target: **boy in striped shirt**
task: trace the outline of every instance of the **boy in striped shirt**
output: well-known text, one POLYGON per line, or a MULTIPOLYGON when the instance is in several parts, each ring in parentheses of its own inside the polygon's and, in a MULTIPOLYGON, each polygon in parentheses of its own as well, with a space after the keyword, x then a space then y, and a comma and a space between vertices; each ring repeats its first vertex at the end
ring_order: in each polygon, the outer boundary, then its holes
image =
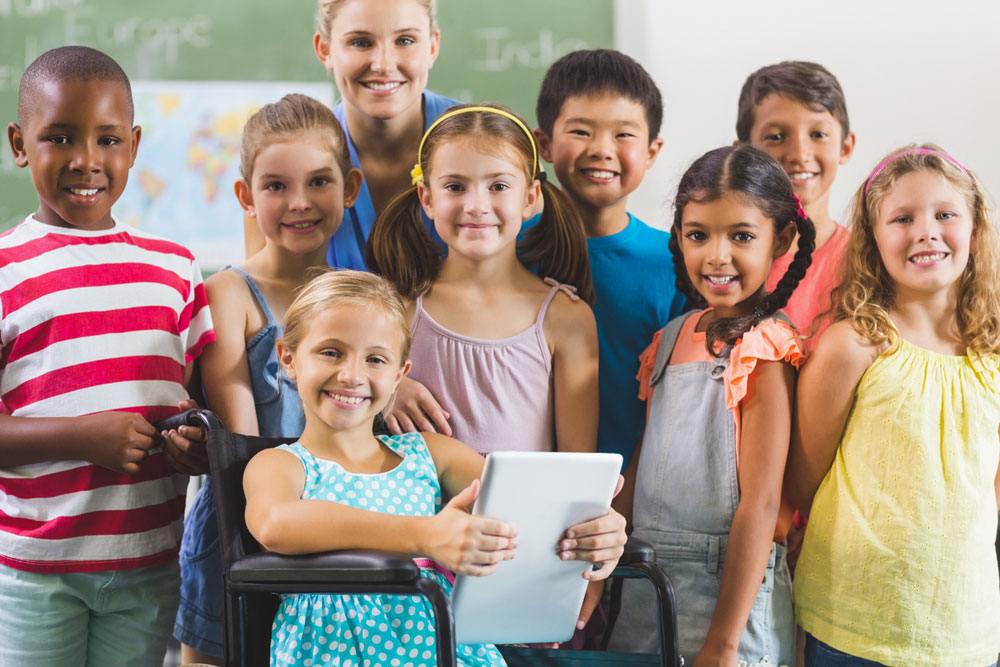
POLYGON ((36 213, 0 237, 0 455, 0 625, 0 665, 161 665, 178 601, 178 551, 188 473, 204 470, 204 442, 197 442, 197 430, 159 435, 151 424, 174 413, 186 401, 192 363, 215 334, 195 259, 183 247, 122 226, 111 217, 111 206, 123 192, 142 132, 134 125, 130 85, 124 71, 106 54, 84 47, 62 47, 43 54, 27 68, 19 87, 18 122, 8 125, 8 138, 18 166, 29 167, 40 205, 36 213))

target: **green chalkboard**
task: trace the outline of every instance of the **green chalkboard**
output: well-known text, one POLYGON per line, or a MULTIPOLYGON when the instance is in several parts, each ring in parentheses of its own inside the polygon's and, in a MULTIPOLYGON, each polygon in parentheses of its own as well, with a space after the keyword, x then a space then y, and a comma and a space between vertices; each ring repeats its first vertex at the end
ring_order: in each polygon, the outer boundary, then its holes
MULTIPOLYGON (((321 67, 312 50, 315 0, 171 0, 167 2, 137 2, 133 0, 0 0, 0 109, 4 123, 15 121, 18 80, 27 64, 44 51, 62 44, 85 44, 105 51, 120 63, 134 82, 299 82, 316 91, 315 84, 327 84, 331 102, 336 96, 331 76, 321 67)), ((539 83, 550 62, 574 49, 613 46, 613 0, 438 0, 438 19, 442 34, 440 56, 431 74, 429 86, 436 91, 463 101, 493 100, 510 105, 534 123, 534 103, 539 83)), ((11 227, 38 206, 27 170, 16 168, 6 143, 0 156, 0 230, 11 227)), ((153 129, 137 101, 137 123, 145 127, 140 159, 153 129)), ((231 144, 214 152, 216 162, 234 162, 231 144)), ((220 197, 232 198, 227 183, 212 183, 220 197)), ((239 231, 238 209, 233 209, 231 229, 239 231)), ((221 182, 227 164, 213 164, 221 182)), ((128 189, 139 187, 134 169, 128 189)), ((181 234, 180 243, 192 242, 181 234)))

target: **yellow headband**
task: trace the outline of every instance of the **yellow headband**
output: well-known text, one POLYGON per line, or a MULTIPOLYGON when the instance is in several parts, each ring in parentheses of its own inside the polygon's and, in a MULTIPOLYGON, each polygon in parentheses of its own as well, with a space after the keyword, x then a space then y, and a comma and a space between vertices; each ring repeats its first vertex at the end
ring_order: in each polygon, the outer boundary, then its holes
POLYGON ((417 162, 410 173, 413 185, 423 182, 423 174, 420 161, 425 141, 432 131, 441 123, 448 118, 470 112, 482 112, 493 113, 508 118, 520 127, 528 137, 533 150, 532 176, 536 175, 538 163, 537 149, 532 132, 521 120, 514 115, 503 110, 490 107, 478 106, 466 107, 447 112, 434 121, 424 134, 419 144, 417 162))

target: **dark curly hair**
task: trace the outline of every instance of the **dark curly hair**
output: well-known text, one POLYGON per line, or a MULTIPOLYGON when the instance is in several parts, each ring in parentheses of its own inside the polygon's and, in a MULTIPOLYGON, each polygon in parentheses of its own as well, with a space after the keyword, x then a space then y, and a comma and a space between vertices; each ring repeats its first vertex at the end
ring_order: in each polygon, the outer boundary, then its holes
POLYGON ((811 220, 799 213, 799 205, 788 177, 778 163, 764 152, 745 144, 712 150, 697 159, 682 176, 674 204, 674 222, 669 246, 673 257, 677 286, 696 307, 706 307, 706 301, 695 289, 688 275, 679 243, 683 210, 689 202, 705 203, 715 201, 728 193, 737 193, 748 198, 773 222, 775 235, 784 230, 788 224, 794 224, 799 234, 798 247, 793 260, 773 291, 766 295, 750 314, 738 317, 717 319, 709 325, 706 334, 706 346, 711 354, 720 357, 747 331, 786 305, 791 295, 810 265, 815 244, 815 229, 811 220), (726 343, 724 349, 716 350, 716 342, 726 343))

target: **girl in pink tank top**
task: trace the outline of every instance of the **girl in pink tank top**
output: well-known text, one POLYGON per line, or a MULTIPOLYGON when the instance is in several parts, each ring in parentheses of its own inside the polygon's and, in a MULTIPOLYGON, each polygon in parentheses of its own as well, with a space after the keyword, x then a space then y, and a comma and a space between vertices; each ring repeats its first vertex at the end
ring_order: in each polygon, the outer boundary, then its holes
MULTIPOLYGON (((411 378, 423 385, 448 412, 451 433, 483 454, 499 450, 595 451, 598 410, 597 376, 598 348, 595 321, 587 303, 592 297, 584 226, 560 190, 545 181, 532 135, 521 119, 502 106, 457 106, 431 126, 420 144, 413 186, 391 202, 376 221, 368 243, 366 264, 389 279, 409 301, 414 337, 411 378), (532 251, 518 256, 516 241, 523 221, 531 216, 541 197, 545 203, 541 222, 530 230, 524 246, 532 251), (421 206, 447 247, 446 257, 431 240, 420 218, 421 206), (546 280, 539 279, 527 266, 536 267, 546 280)), ((413 413, 398 406, 386 419, 393 431, 431 430, 430 424, 415 423, 406 415, 413 413)))

